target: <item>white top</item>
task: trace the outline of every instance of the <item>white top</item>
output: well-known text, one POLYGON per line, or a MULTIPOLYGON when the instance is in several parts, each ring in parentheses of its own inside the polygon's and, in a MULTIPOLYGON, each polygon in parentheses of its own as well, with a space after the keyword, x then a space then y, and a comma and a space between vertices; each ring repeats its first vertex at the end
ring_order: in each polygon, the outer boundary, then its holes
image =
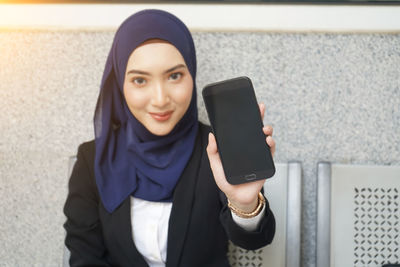
POLYGON ((143 256, 150 267, 164 267, 166 262, 167 254, 168 223, 172 206, 172 203, 158 202, 153 202, 131 197, 131 219, 133 240, 138 250, 143 256))
MULTIPOLYGON (((138 198, 131 197, 131 219, 133 239, 136 247, 150 267, 165 267, 167 255, 168 224, 172 206, 172 203, 146 201, 138 198)), ((253 231, 257 228, 260 221, 265 212, 265 204, 260 214, 252 218, 246 219, 239 217, 233 213, 232 214, 233 219, 239 226, 248 231, 253 231)))

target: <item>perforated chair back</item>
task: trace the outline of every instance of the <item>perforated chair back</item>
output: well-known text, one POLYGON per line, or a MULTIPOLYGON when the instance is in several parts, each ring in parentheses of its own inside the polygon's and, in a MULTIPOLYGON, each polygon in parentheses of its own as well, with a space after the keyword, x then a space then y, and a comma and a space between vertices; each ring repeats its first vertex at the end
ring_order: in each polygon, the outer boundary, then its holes
POLYGON ((365 267, 380 267, 386 264, 400 263, 400 166, 375 166, 331 164, 326 162, 318 163, 318 186, 317 259, 317 267, 340 267, 344 266, 365 267))
POLYGON ((271 178, 266 180, 264 187, 264 193, 270 204, 271 210, 273 211, 276 221, 276 232, 273 242, 269 245, 263 248, 252 251, 245 250, 230 243, 229 248, 228 256, 231 266, 280 267, 300 267, 300 238, 301 216, 301 181, 302 175, 301 164, 298 162, 291 162, 287 164, 276 164, 276 174, 271 178))

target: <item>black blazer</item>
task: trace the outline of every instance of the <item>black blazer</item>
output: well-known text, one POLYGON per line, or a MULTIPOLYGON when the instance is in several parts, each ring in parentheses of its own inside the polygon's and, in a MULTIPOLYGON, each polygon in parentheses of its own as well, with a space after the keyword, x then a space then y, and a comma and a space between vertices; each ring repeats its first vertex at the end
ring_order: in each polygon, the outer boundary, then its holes
MULTIPOLYGON (((216 185, 209 164, 206 149, 210 127, 200 124, 193 153, 174 191, 173 202, 169 223, 166 267, 184 266, 182 267, 229 266, 226 256, 227 252, 228 238, 237 245, 246 249, 257 249, 268 244, 272 241, 275 231, 275 220, 267 202, 266 211, 258 229, 253 232, 246 231, 234 223, 229 209, 226 204, 226 198, 216 185)), ((136 248, 132 238, 130 203, 130 196, 111 214, 106 211, 100 199, 94 177, 94 165, 95 145, 93 140, 79 145, 77 157, 69 182, 69 191, 64 210, 67 219, 64 225, 67 233, 65 243, 71 253, 70 266, 147 266, 146 262, 136 248)))

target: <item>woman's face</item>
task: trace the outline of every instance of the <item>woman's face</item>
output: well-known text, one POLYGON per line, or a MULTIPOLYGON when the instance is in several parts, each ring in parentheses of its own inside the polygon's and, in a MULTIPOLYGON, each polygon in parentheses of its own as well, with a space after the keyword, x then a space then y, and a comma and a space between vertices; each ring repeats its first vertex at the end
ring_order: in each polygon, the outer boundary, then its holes
POLYGON ((168 135, 184 115, 188 108, 191 101, 193 90, 193 80, 191 75, 180 52, 170 43, 160 40, 151 40, 145 42, 134 50, 130 56, 127 65, 124 84, 124 94, 128 107, 137 120, 141 123, 152 133, 159 136, 168 135))

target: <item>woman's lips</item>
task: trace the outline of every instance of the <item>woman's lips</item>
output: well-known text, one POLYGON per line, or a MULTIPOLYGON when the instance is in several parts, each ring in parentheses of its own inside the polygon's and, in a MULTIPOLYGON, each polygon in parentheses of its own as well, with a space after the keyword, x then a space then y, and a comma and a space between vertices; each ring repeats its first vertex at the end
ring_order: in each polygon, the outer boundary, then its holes
POLYGON ((173 112, 174 111, 168 111, 164 112, 149 112, 149 113, 155 120, 160 121, 164 121, 168 120, 171 116, 173 112))

